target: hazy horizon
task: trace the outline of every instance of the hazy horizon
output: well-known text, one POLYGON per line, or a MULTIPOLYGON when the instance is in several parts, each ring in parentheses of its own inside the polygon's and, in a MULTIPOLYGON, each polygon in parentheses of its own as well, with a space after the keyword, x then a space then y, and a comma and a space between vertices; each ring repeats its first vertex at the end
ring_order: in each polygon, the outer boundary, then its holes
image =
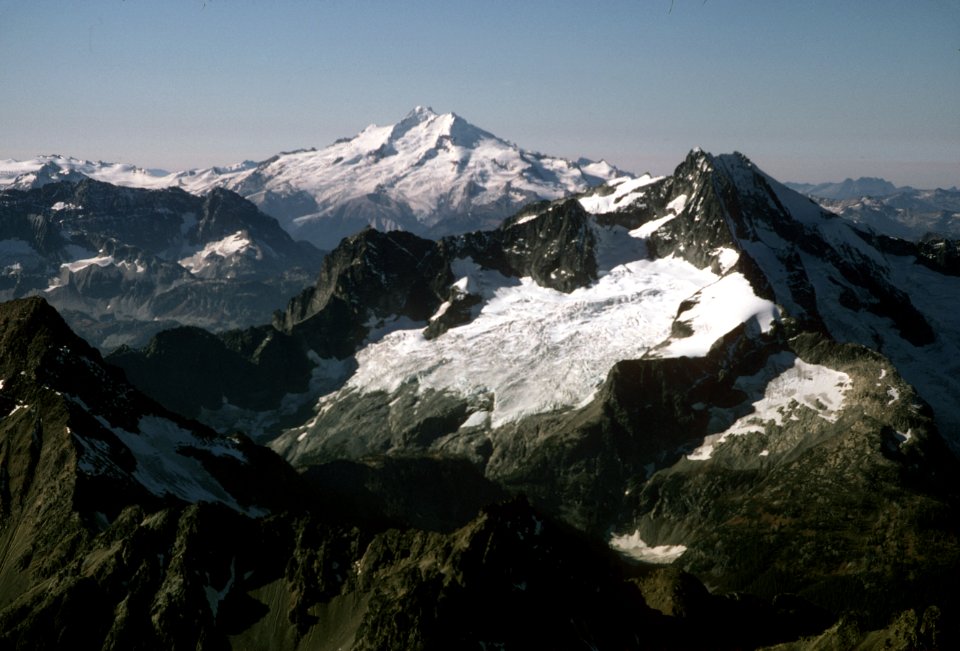
POLYGON ((960 2, 943 0, 796 3, 701 0, 615 1, 588 6, 575 2, 347 3, 172 1, 160 5, 136 2, 17 3, 0 0, 0 53, 6 63, 0 72, 0 158, 26 159, 49 153, 174 170, 265 159, 284 150, 326 146, 339 137, 351 137, 368 125, 395 123, 416 105, 429 105, 439 113, 455 112, 472 123, 522 147, 557 156, 599 158, 631 172, 669 173, 694 146, 716 153, 742 151, 768 173, 784 181, 819 183, 871 175, 918 188, 960 186, 960 2))

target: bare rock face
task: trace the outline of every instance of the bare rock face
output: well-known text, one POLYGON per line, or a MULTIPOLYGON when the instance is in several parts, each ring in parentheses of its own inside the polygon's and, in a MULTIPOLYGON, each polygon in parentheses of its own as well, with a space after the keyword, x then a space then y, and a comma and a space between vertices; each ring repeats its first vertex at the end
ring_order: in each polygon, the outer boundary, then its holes
POLYGON ((460 238, 448 238, 444 240, 454 257, 469 257, 483 266, 500 271, 503 275, 513 277, 530 277, 540 285, 565 292, 587 285, 597 277, 597 265, 594 255, 595 241, 593 233, 589 227, 590 217, 575 199, 551 203, 546 202, 532 205, 504 222, 498 230, 466 234, 460 238))
POLYGON ((283 332, 293 334, 321 356, 348 357, 365 337, 386 319, 406 318, 415 321, 426 321, 442 303, 441 294, 451 281, 448 260, 439 244, 401 231, 382 233, 369 228, 343 242, 325 258, 317 283, 290 301, 285 312, 277 315, 273 326, 283 332))

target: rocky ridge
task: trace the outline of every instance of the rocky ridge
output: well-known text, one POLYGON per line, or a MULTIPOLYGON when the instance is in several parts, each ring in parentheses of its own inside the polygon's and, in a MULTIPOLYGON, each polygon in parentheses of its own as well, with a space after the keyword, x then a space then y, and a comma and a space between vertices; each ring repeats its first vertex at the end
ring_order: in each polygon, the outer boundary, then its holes
POLYGON ((956 240, 960 235, 960 192, 956 189, 917 190, 905 188, 893 194, 882 196, 866 195, 842 199, 817 199, 825 208, 842 216, 870 232, 916 242, 928 239, 947 239, 956 240))
POLYGON ((273 220, 233 193, 217 189, 201 199, 177 189, 151 190, 123 188, 85 178, 78 181, 57 181, 29 191, 6 190, 0 193, 0 298, 13 298, 40 293, 65 314, 71 325, 96 345, 109 349, 123 343, 143 344, 149 335, 177 323, 222 328, 263 322, 283 301, 278 297, 293 293, 309 283, 322 255, 312 246, 294 241, 273 220))

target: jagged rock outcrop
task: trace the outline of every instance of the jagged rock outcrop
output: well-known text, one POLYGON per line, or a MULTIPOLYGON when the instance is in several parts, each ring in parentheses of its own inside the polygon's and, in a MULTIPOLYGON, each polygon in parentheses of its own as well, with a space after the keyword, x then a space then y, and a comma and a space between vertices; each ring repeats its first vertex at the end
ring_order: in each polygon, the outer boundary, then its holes
POLYGON ((467 234, 460 238, 448 238, 444 240, 454 257, 468 257, 484 267, 496 270, 507 277, 530 277, 539 285, 568 293, 595 280, 597 276, 597 263, 594 255, 595 237, 589 226, 591 218, 575 199, 550 203, 538 203, 523 210, 506 221, 497 230, 467 234))
POLYGON ((303 391, 309 383, 311 367, 300 346, 289 337, 268 327, 229 332, 218 336, 196 327, 183 327, 160 332, 145 348, 136 351, 123 347, 107 357, 110 363, 121 368, 132 383, 171 409, 190 417, 199 417, 203 410, 218 410, 226 403, 264 410, 278 404, 286 394, 303 391))
POLYGON ((283 332, 293 334, 322 357, 348 357, 370 332, 382 326, 386 319, 406 318, 414 322, 425 322, 441 303, 440 295, 451 281, 448 260, 439 244, 402 231, 383 233, 369 229, 345 240, 325 259, 317 283, 292 299, 283 313, 278 314, 274 321, 274 327, 283 332))

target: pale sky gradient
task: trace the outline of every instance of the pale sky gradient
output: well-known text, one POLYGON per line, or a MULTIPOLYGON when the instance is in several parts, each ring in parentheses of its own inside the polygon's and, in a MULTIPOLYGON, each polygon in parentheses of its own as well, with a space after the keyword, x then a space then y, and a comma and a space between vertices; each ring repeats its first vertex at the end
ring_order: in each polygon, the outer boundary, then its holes
POLYGON ((960 0, 767 0, 475 1, 61 0, 0 0, 0 158, 22 159, 51 153, 170 169, 223 165, 245 159, 262 160, 283 150, 324 145, 373 123, 392 124, 418 104, 459 114, 476 125, 529 149, 567 157, 603 158, 633 172, 669 173, 695 145, 717 154, 739 149, 780 180, 813 182, 882 175, 897 184, 924 187, 960 185, 960 0))

